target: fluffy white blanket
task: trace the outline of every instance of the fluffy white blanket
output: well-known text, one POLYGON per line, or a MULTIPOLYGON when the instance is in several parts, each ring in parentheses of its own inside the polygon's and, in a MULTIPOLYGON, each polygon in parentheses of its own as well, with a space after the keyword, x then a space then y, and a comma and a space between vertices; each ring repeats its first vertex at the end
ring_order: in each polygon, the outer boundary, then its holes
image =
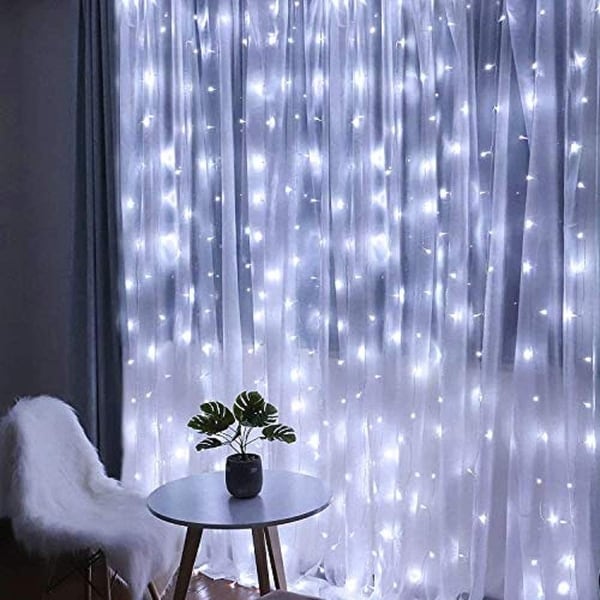
POLYGON ((62 401, 46 396, 21 399, 0 422, 0 516, 10 517, 16 539, 32 553, 46 557, 83 549, 103 549, 109 565, 127 582, 134 600, 140 600, 149 581, 165 583, 174 570, 179 552, 180 534, 177 527, 165 524, 153 517, 147 510, 144 498, 123 488, 119 482, 107 477, 95 449, 86 437, 73 410, 62 401))

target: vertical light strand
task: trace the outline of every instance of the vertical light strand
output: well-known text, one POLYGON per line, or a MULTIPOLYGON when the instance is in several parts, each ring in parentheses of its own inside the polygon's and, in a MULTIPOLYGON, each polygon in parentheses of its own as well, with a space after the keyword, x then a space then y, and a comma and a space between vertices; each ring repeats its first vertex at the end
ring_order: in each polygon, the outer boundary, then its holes
POLYGON ((538 594, 540 589, 551 593, 562 585, 564 573, 557 567, 565 547, 572 548, 573 542, 568 500, 565 437, 565 428, 557 418, 562 412, 563 399, 560 393, 562 378, 560 352, 562 335, 548 335, 561 326, 562 282, 558 271, 562 264, 560 218, 562 173, 554 167, 560 162, 561 132, 557 124, 560 114, 558 106, 563 94, 560 63, 544 61, 543 57, 564 43, 565 32, 554 27, 555 19, 563 19, 563 7, 547 4, 542 15, 532 11, 529 16, 534 26, 534 56, 516 66, 522 80, 529 79, 535 99, 532 103, 526 94, 521 96, 529 141, 529 156, 523 219, 538 223, 538 227, 523 227, 521 251, 521 272, 518 305, 519 310, 515 363, 515 393, 509 488, 509 526, 515 532, 508 549, 519 547, 529 561, 507 561, 507 595, 522 589, 526 595, 538 594), (544 571, 538 558, 542 552, 555 569, 544 571), (546 306, 553 316, 546 318, 539 313, 540 305, 546 306), (538 522, 523 515, 538 513, 538 522), (546 284, 542 286, 539 277, 546 277, 546 284), (534 61, 541 68, 531 69, 534 61), (528 400, 539 396, 539 403, 528 400))
POLYGON ((566 550, 561 557, 561 583, 575 598, 579 593, 577 576, 596 571, 593 557, 580 548, 591 547, 592 530, 579 524, 591 521, 591 506, 585 499, 593 496, 593 490, 589 483, 594 476, 594 459, 596 451, 596 428, 594 420, 594 384, 590 374, 594 368, 594 329, 586 324, 594 321, 594 304, 596 282, 590 277, 585 277, 575 265, 581 265, 593 271, 597 268, 597 259, 591 250, 597 243, 597 233, 595 220, 590 211, 595 201, 590 201, 587 182, 593 179, 594 129, 587 130, 585 123, 591 118, 588 93, 595 97, 590 53, 593 23, 583 5, 572 3, 568 29, 566 83, 569 91, 565 113, 565 138, 563 146, 565 165, 563 223, 568 224, 563 233, 564 255, 564 281, 562 314, 563 330, 564 397, 567 401, 568 415, 566 432, 568 452, 568 492, 573 514, 573 549, 566 550), (573 482, 579 482, 575 491, 573 482))
POLYGON ((473 504, 474 522, 471 563, 472 593, 476 598, 487 594, 493 597, 504 595, 504 566, 506 558, 506 543, 497 543, 506 538, 507 484, 505 469, 508 462, 512 401, 504 392, 511 380, 512 357, 507 355, 513 343, 497 332, 507 330, 507 323, 516 321, 514 278, 520 271, 519 265, 513 267, 514 256, 505 250, 513 246, 509 219, 511 199, 522 192, 518 180, 525 181, 526 168, 522 166, 523 141, 517 138, 522 129, 522 117, 515 118, 519 111, 509 111, 510 99, 518 93, 511 63, 510 29, 505 7, 498 5, 482 5, 480 12, 472 16, 481 22, 481 39, 475 67, 476 103, 472 110, 476 119, 480 192, 489 196, 489 211, 478 213, 487 245, 484 279, 477 284, 483 285, 485 295, 480 317, 482 321, 481 358, 482 404, 479 451, 475 467, 478 474, 473 504))

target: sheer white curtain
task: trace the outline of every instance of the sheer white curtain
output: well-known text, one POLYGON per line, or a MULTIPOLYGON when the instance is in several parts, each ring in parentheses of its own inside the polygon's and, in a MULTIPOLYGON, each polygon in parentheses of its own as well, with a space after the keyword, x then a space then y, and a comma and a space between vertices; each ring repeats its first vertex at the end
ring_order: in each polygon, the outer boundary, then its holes
MULTIPOLYGON (((282 419, 298 429, 299 444, 261 448, 267 466, 305 471, 325 478, 334 492, 333 506, 324 515, 283 530, 287 568, 326 597, 399 599, 500 598, 595 598, 598 542, 594 542, 596 381, 598 329, 599 105, 599 8, 590 0, 472 0, 244 0, 240 2, 121 0, 119 6, 121 184, 125 343, 124 478, 146 489, 186 473, 223 467, 224 451, 196 455, 185 424, 200 402, 212 399, 230 402, 242 388, 258 388, 281 409, 282 419)), ((207 570, 251 582, 253 569, 245 538, 215 533, 204 546, 201 560, 207 570)))

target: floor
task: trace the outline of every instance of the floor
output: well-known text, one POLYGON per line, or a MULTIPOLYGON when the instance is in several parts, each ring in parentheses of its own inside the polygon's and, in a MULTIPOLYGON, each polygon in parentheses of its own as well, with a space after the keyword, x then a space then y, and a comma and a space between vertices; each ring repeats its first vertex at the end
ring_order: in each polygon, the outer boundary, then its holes
MULTIPOLYGON (((193 578, 186 600, 255 600, 259 598, 258 592, 254 590, 250 590, 237 585, 232 586, 232 584, 223 580, 215 581, 201 575, 193 578)), ((166 597, 170 600, 169 596, 166 597)))
MULTIPOLYGON (((83 600, 85 597, 83 579, 76 576, 64 582, 52 594, 44 594, 45 583, 48 572, 46 564, 27 555, 15 544, 8 524, 4 521, 0 521, 0 600, 83 600)), ((201 575, 193 577, 186 600, 256 600, 260 597, 257 591, 241 587, 222 580, 213 580, 201 575)), ((129 600, 129 594, 116 584, 113 590, 113 600, 129 600)), ((164 600, 171 600, 171 594, 167 594, 164 600)), ((95 596, 93 600, 101 600, 95 596)))

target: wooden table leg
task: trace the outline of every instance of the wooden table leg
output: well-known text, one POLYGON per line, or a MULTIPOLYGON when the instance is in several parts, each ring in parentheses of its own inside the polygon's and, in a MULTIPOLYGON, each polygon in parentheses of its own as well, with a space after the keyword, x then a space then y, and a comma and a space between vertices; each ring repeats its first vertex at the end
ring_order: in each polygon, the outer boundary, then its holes
POLYGON ((180 564, 173 600, 185 600, 193 568, 202 534, 202 528, 188 527, 186 534, 183 551, 180 564))
POLYGON ((278 530, 276 526, 275 526, 265 528, 265 535, 269 557, 275 585, 275 588, 281 590, 287 590, 287 585, 281 548, 278 530))
POLYGON ((265 528, 253 528, 252 532, 256 566, 257 570, 260 594, 262 596, 270 592, 270 583, 269 578, 267 557, 265 543, 265 528))

